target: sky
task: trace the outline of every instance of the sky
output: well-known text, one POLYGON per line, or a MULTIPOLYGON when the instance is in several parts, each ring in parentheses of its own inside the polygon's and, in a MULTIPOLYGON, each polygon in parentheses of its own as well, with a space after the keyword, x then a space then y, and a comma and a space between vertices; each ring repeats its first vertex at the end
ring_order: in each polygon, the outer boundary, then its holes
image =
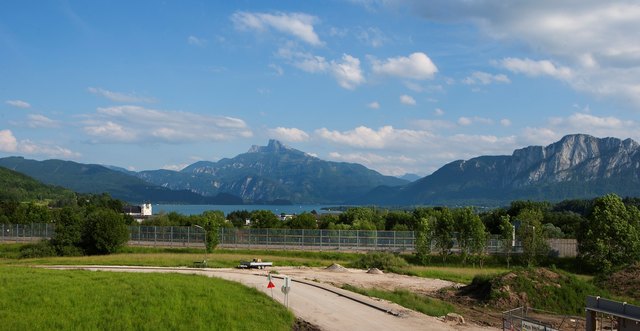
POLYGON ((56 158, 84 163, 113 165, 137 171, 163 168, 177 170, 197 161, 229 158, 274 139, 324 160, 359 163, 387 175, 427 175, 451 161, 485 155, 509 155, 517 148, 554 143, 567 133, 640 140, 640 4, 635 1, 568 0, 564 1, 445 0, 207 1, 0 1, 0 157, 17 155, 39 160, 56 158))

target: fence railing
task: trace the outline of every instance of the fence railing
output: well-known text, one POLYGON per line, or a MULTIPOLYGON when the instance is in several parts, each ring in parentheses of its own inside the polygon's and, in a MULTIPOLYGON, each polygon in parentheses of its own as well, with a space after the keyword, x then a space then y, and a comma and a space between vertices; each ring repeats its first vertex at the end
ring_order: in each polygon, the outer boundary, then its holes
MULTIPOLYGON (((218 233, 218 246, 224 248, 263 248, 313 250, 348 250, 365 251, 372 250, 411 251, 415 250, 415 233, 411 231, 377 231, 355 230, 322 230, 300 229, 251 229, 221 228, 218 233)), ((129 226, 130 238, 128 245, 137 246, 178 247, 204 247, 205 233, 203 229, 192 226, 137 226, 129 226)), ((54 224, 0 224, 0 242, 30 242, 52 237, 55 230, 54 224)), ((577 241, 573 239, 549 239, 548 242, 553 254, 562 257, 573 257, 577 255, 577 241)), ((503 241, 496 237, 492 237, 486 241, 485 252, 489 254, 504 254, 503 241)), ((515 245, 510 252, 517 254, 523 251, 517 240, 515 245)), ((452 253, 460 250, 457 242, 453 239, 452 253)), ((437 252, 432 242, 431 248, 433 252, 437 252)))

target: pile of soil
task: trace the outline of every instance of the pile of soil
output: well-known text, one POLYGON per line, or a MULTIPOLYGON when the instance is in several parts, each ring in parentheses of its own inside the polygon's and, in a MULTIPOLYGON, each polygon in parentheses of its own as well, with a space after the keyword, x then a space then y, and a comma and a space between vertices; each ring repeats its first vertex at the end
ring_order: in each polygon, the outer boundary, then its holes
POLYGON ((383 272, 377 268, 371 268, 366 272, 369 274, 383 274, 383 272))
POLYGON ((334 263, 328 267, 324 269, 327 271, 336 272, 348 272, 348 269, 344 267, 339 264, 334 263))
POLYGON ((640 262, 636 262, 636 263, 610 275, 598 283, 615 295, 634 298, 640 298, 640 262))
MULTIPOLYGON (((477 277, 470 285, 462 287, 457 291, 456 296, 488 306, 502 310, 507 310, 523 306, 559 312, 562 306, 576 303, 568 301, 566 293, 572 291, 581 303, 583 299, 582 293, 578 293, 572 289, 581 287, 577 283, 578 281, 568 275, 543 268, 533 268, 514 271, 491 277, 477 277)), ((577 312, 579 308, 572 308, 577 312)))

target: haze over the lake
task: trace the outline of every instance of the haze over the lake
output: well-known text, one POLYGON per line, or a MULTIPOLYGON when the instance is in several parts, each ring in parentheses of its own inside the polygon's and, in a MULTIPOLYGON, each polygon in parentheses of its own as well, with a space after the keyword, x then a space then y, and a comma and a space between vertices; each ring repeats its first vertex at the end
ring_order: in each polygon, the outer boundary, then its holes
POLYGON ((245 152, 252 145, 265 145, 268 139, 277 139, 294 148, 331 161, 357 162, 387 175, 428 174, 450 161, 482 155, 509 154, 515 149, 530 145, 547 145, 572 132, 639 140, 640 76, 640 6, 636 1, 423 1, 419 0, 283 1, 156 1, 112 2, 43 0, 38 2, 10 1, 0 2, 0 157, 18 155, 33 159, 56 158, 80 162, 115 165, 134 170, 166 168, 175 170, 199 160, 218 160, 245 152))

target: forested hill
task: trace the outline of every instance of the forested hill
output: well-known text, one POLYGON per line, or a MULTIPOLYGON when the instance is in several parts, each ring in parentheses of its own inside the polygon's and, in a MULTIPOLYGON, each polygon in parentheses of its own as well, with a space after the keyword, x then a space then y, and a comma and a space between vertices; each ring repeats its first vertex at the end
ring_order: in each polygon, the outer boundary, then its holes
POLYGON ((79 193, 91 193, 95 194, 108 193, 114 198, 133 203, 147 201, 152 201, 156 203, 220 204, 242 204, 242 199, 229 195, 223 195, 207 197, 185 190, 172 190, 146 182, 136 177, 98 165, 90 164, 82 164, 70 161, 54 160, 37 161, 25 159, 21 157, 0 158, 0 166, 23 173, 47 184, 61 186, 79 193))
POLYGON ((17 172, 1 167, 0 168, 0 200, 28 201, 41 200, 63 200, 70 198, 75 194, 72 191, 59 187, 44 184, 32 178, 17 172))

